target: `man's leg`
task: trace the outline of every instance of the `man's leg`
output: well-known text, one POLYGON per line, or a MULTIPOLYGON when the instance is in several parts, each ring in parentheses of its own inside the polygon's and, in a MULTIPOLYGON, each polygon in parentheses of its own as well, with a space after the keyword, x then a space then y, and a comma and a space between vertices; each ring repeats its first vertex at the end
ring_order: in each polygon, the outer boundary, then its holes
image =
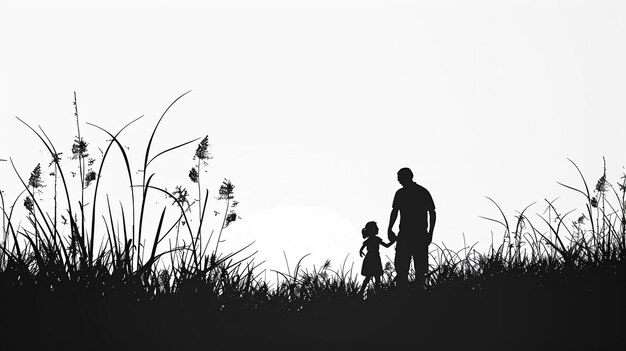
POLYGON ((396 245, 396 252, 394 262, 396 273, 396 286, 401 289, 406 289, 408 284, 408 273, 410 262, 411 257, 408 248, 404 245, 396 245))
POLYGON ((414 253, 413 257, 415 270, 415 284, 417 291, 423 291, 425 286, 425 278, 428 272, 429 265, 428 264, 428 245, 422 245, 417 246, 414 253))

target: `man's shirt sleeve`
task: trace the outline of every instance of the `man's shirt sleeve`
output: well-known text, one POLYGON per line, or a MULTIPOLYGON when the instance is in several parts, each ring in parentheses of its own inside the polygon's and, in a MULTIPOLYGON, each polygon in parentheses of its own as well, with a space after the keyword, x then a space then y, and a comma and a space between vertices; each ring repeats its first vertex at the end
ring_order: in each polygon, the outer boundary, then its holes
POLYGON ((399 197, 400 192, 398 189, 395 194, 392 206, 393 209, 399 210, 400 206, 400 195, 399 197))
POLYGON ((435 208, 434 202, 432 197, 429 191, 426 191, 427 197, 426 195, 426 200, 427 210, 434 210, 435 208))

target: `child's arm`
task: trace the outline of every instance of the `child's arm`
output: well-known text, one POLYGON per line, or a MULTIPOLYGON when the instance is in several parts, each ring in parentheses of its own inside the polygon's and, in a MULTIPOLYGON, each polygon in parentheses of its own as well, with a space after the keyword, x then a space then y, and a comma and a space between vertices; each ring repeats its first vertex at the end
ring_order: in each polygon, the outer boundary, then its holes
POLYGON ((381 244, 385 247, 388 248, 394 244, 394 242, 385 243, 385 242, 381 240, 381 244))
POLYGON ((363 257, 364 255, 363 250, 366 246, 366 245, 364 242, 363 244, 359 251, 360 257, 363 257))

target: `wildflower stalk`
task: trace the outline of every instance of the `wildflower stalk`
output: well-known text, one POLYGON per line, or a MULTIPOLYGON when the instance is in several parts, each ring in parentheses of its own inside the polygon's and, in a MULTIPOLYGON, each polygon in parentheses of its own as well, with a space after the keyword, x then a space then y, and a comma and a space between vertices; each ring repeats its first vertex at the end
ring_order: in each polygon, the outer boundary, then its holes
MULTIPOLYGON (((21 120, 20 121, 25 124, 34 132, 35 132, 40 139, 46 146, 52 158, 52 162, 55 166, 55 220, 56 220, 57 203, 56 198, 56 182, 58 174, 60 173, 61 179, 65 192, 68 205, 68 212, 72 213, 68 189, 62 169, 59 163, 61 153, 57 151, 50 139, 42 128, 38 127, 46 140, 45 142, 42 137, 29 126, 21 120)), ((53 241, 57 252, 59 247, 56 243, 57 236, 59 236, 59 242, 61 246, 61 252, 65 254, 67 265, 68 263, 68 271, 72 268, 69 265, 69 259, 61 238, 55 221, 55 224, 53 235, 53 241)), ((78 232, 74 232, 75 226, 74 220, 71 218, 70 227, 72 235, 72 240, 74 243, 75 238, 74 234, 78 232)))
POLYGON ((226 223, 226 221, 228 214, 228 210, 230 203, 230 199, 228 198, 227 197, 226 202, 225 212, 224 214, 223 221, 220 227, 220 231, 219 231, 215 249, 214 254, 215 256, 217 253, 218 247, 220 242, 223 230, 226 223))
MULTIPOLYGON (((35 233, 35 237, 36 239, 39 235, 37 225, 37 219, 36 214, 33 207, 31 202, 31 207, 27 206, 28 212, 29 210, 29 216, 32 216, 33 218, 34 227, 35 233)), ((33 195, 33 199, 34 201, 35 188, 33 187, 31 187, 31 192, 33 195)), ((40 242, 36 241, 37 244, 40 244, 38 243, 40 242)), ((28 197, 27 200, 29 199, 28 197)))
MULTIPOLYGON (((71 262, 69 256, 66 255, 66 269, 71 276, 76 266, 76 253, 78 248, 83 258, 87 255, 87 251, 81 238, 76 221, 72 214, 73 212, 66 179, 63 172, 62 167, 59 166, 58 169, 64 189, 68 207, 67 212, 69 216, 71 231, 71 247, 70 245, 71 262)), ((39 128, 46 140, 42 136, 39 132, 18 117, 15 117, 35 134, 46 147, 51 156, 59 154, 53 144, 48 137, 43 129, 40 126, 39 128)), ((23 181, 22 182, 25 192, 29 189, 23 181)), ((11 163, 19 179, 19 174, 11 161, 11 163)), ((54 162, 58 164, 58 158, 54 162)), ((66 252, 62 245, 62 249, 66 252)), ((14 239, 17 240, 14 234, 14 239)))
MULTIPOLYGON (((76 151, 75 156, 78 160, 80 181, 81 183, 81 199, 80 203, 81 221, 81 236, 84 240, 85 235, 84 198, 84 191, 85 187, 84 180, 84 171, 85 167, 84 162, 84 149, 85 144, 81 136, 79 119, 77 103, 77 98, 75 90, 74 93, 74 99, 73 103, 75 111, 74 113, 76 120, 77 134, 78 134, 76 143, 73 145, 77 147, 72 151, 76 151)), ((88 259, 90 266, 92 261, 93 253, 93 237, 94 233, 91 233, 91 239, 89 244, 88 259)))
POLYGON ((198 227, 198 231, 197 235, 199 242, 199 247, 202 248, 202 243, 201 228, 203 216, 202 207, 201 181, 200 179, 201 169, 201 160, 202 159, 198 158, 198 163, 197 167, 198 171, 197 181, 198 193, 198 212, 199 210, 198 218, 199 222, 198 227))
MULTIPOLYGON (((41 179, 41 166, 42 165, 38 164, 31 173, 29 179, 28 184, 31 188, 32 198, 33 201, 37 201, 35 199, 36 188, 37 189, 42 186, 41 179)), ((34 226, 35 232, 35 238, 39 238, 38 224, 37 219, 36 213, 33 208, 28 208, 30 213, 33 217, 34 226)), ((36 243, 39 247, 40 243, 39 240, 37 240, 36 243)))
POLYGON ((622 236, 622 251, 626 250, 626 173, 624 173, 621 179, 623 179, 622 183, 617 183, 618 187, 622 192, 621 202, 618 194, 617 197, 620 207, 622 213, 622 218, 620 218, 621 222, 622 236))
MULTIPOLYGON (((199 221, 197 237, 196 239, 199 243, 199 247, 202 248, 202 239, 201 230, 206 204, 203 208, 201 185, 201 167, 203 163, 206 164, 206 160, 210 159, 211 157, 208 150, 209 145, 208 140, 208 136, 205 136, 200 143, 199 143, 195 152, 194 158, 197 158, 197 168, 193 168, 190 170, 189 177, 191 181, 197 183, 198 193, 198 210, 199 212, 198 217, 199 221)), ((207 195, 208 197, 208 190, 207 195)))
MULTIPOLYGON (((57 235, 58 222, 57 213, 58 206, 57 197, 57 180, 58 182, 57 168, 58 166, 54 159, 50 162, 55 164, 54 165, 54 196, 53 200, 54 204, 54 215, 53 222, 54 226, 53 241, 55 248, 57 245, 56 241, 57 235)), ((58 155, 53 156, 58 158, 58 155)))
POLYGON ((225 211, 222 224, 220 228, 216 245, 214 252, 216 256, 219 245, 224 227, 227 225, 227 221, 230 214, 229 215, 230 200, 233 199, 234 186, 229 180, 225 179, 220 187, 219 192, 219 199, 226 199, 226 204, 225 211))

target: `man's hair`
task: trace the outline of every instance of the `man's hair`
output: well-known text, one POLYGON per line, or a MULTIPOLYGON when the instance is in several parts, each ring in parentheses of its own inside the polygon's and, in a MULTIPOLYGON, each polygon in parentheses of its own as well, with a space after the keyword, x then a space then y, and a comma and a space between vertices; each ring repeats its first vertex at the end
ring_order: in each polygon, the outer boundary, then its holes
POLYGON ((400 169, 397 174, 399 178, 405 179, 409 180, 409 181, 413 179, 413 174, 411 170, 409 168, 405 167, 405 168, 400 169))

